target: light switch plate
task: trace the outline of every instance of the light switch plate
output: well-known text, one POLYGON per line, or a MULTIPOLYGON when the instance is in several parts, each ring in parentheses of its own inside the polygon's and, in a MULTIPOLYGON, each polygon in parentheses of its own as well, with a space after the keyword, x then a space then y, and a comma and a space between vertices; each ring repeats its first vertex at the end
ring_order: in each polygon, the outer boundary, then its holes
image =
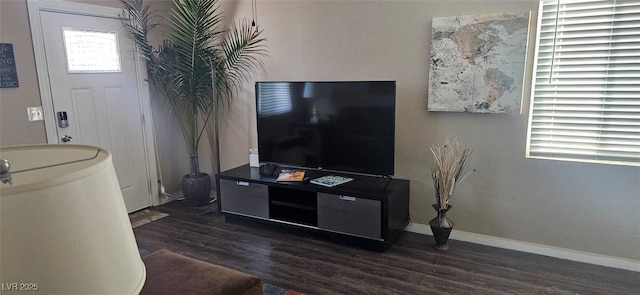
POLYGON ((38 121, 42 121, 44 120, 43 115, 43 111, 41 106, 37 106, 39 107, 29 107, 27 108, 28 118, 29 122, 38 121))

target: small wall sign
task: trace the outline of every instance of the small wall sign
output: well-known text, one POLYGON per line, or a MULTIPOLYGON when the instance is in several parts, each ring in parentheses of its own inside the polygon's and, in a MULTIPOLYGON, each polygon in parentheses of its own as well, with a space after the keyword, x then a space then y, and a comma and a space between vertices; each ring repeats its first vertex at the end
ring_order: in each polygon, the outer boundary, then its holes
POLYGON ((12 88, 19 87, 14 55, 13 48, 12 44, 8 43, 0 43, 0 88, 12 88))

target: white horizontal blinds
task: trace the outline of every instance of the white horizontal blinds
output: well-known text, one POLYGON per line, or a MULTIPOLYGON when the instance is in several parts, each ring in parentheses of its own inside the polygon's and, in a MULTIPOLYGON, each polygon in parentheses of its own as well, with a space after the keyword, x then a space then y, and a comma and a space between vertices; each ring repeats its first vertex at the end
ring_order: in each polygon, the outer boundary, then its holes
POLYGON ((263 117, 281 114, 291 111, 292 107, 290 83, 270 82, 257 83, 258 87, 257 111, 259 116, 263 117))
POLYGON ((559 158, 592 161, 617 162, 630 165, 640 165, 640 0, 601 1, 597 0, 542 0, 536 68, 535 70, 528 147, 528 156, 559 158))

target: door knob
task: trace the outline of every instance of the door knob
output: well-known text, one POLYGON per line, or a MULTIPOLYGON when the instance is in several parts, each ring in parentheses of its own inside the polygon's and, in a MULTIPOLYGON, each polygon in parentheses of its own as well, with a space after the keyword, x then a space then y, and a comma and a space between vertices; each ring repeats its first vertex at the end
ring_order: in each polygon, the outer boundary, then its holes
POLYGON ((67 135, 63 135, 65 136, 62 136, 61 141, 65 143, 71 142, 72 141, 72 137, 67 135))

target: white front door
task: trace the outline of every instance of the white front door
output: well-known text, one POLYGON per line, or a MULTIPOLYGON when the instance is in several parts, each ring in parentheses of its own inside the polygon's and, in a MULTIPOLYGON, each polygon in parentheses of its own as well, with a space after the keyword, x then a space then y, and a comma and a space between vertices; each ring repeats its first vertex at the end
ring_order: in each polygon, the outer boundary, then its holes
POLYGON ((45 113, 49 113, 47 133, 49 143, 72 143, 94 145, 106 148, 112 153, 113 161, 127 209, 130 212, 151 206, 151 173, 148 168, 148 150, 145 145, 145 119, 141 95, 145 92, 140 89, 147 86, 141 82, 133 45, 117 16, 120 10, 114 9, 112 14, 88 14, 84 11, 66 11, 58 9, 43 9, 39 7, 38 14, 40 29, 31 32, 41 36, 34 35, 34 47, 38 47, 35 40, 41 38, 46 66, 45 70, 38 63, 38 72, 46 71, 48 78, 48 85, 44 86, 40 83, 43 94, 50 92, 51 106, 46 106, 43 98, 43 106, 45 113))

